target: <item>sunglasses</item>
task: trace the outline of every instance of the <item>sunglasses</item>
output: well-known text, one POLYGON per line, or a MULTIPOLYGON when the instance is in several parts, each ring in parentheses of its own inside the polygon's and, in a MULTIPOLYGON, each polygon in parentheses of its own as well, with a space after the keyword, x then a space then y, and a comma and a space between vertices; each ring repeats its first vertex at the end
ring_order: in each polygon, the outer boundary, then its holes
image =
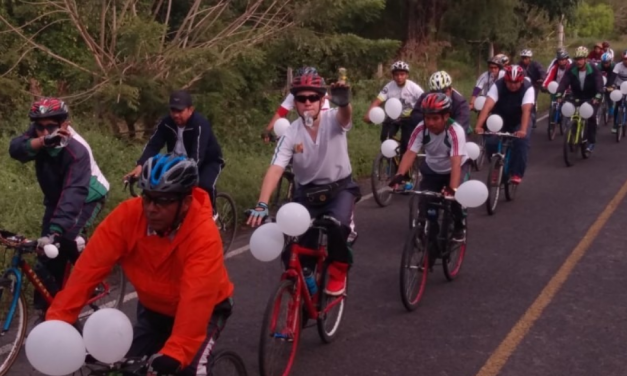
POLYGON ((47 129, 49 133, 52 133, 56 131, 56 130, 60 128, 60 125, 57 123, 51 123, 45 124, 35 123, 35 129, 40 132, 43 132, 47 129))
POLYGON ((184 198, 180 196, 161 196, 155 197, 150 195, 145 192, 142 192, 142 197, 144 205, 150 205, 151 203, 159 207, 165 207, 170 205, 173 203, 181 201, 184 198))
POLYGON ((309 96, 301 95, 297 95, 296 97, 295 95, 295 100, 300 103, 306 103, 306 101, 310 101, 308 102, 313 103, 320 101, 321 97, 320 95, 307 95, 309 96))

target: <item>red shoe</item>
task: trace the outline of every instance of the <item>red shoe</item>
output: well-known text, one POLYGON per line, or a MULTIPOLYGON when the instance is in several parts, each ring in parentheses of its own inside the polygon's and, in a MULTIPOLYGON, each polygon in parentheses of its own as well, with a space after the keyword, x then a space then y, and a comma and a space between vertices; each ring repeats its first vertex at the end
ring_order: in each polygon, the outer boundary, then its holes
POLYGON ((522 182, 522 178, 519 176, 517 175, 515 175, 510 178, 510 182, 513 184, 517 184, 517 185, 521 183, 522 182))
POLYGON ((325 293, 332 296, 337 296, 341 295, 345 292, 347 275, 349 265, 346 263, 336 262, 332 262, 329 266, 327 270, 329 275, 329 279, 325 288, 325 293))

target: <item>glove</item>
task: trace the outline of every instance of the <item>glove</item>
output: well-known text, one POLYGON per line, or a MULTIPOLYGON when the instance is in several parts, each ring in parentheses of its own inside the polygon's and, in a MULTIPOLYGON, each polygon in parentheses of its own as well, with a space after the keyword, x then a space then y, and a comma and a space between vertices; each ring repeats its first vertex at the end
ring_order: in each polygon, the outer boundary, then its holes
POLYGON ((42 249, 45 245, 58 243, 57 242, 56 238, 59 234, 54 233, 47 236, 42 237, 37 240, 37 247, 42 249))
POLYGON ((167 355, 156 353, 149 359, 148 364, 147 376, 174 376, 181 370, 181 365, 179 361, 167 355))
POLYGON ((56 131, 51 134, 45 136, 43 142, 45 147, 50 148, 59 146, 62 142, 64 137, 62 134, 57 131, 56 131))
POLYGON ((332 86, 330 91, 331 95, 330 101, 340 107, 345 107, 350 104, 351 96, 351 92, 349 86, 339 85, 337 86, 332 86))
POLYGON ((263 131, 261 135, 262 140, 267 140, 270 142, 275 142, 276 140, 276 136, 270 132, 268 131, 263 131))
POLYGON ((259 202, 255 208, 248 211, 251 217, 258 218, 262 218, 262 219, 268 216, 269 216, 268 206, 266 203, 260 202, 259 202))
POLYGON ((389 187, 393 188, 404 181, 405 177, 402 175, 398 174, 392 179, 388 185, 389 187))

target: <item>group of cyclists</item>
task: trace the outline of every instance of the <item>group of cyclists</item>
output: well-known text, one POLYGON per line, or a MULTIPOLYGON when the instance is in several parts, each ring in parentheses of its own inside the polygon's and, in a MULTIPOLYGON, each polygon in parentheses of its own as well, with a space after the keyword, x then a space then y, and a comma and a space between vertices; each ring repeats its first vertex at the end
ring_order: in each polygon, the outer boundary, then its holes
MULTIPOLYGON (((38 255, 37 274, 56 297, 50 307, 35 294, 35 305, 44 320, 61 320, 74 324, 92 291, 118 263, 139 295, 131 356, 150 356, 150 374, 155 376, 180 374, 195 375, 205 374, 212 348, 231 312, 233 287, 225 267, 220 237, 215 221, 215 185, 225 162, 209 121, 194 108, 191 95, 184 90, 171 93, 168 114, 161 119, 133 169, 123 179, 137 178, 142 195, 120 204, 100 223, 82 251, 75 242, 91 225, 105 203, 110 185, 100 170, 86 141, 72 127, 67 105, 58 98, 44 98, 34 102, 29 112, 30 126, 26 132, 10 141, 10 156, 23 163, 34 161, 37 178, 44 196, 44 212, 39 245, 59 244, 61 251, 56 259, 38 255), (66 261, 77 261, 64 289, 59 292, 66 261), (165 146, 167 154, 159 154, 165 146)), ((420 168, 420 190, 438 191, 452 197, 469 172, 470 161, 465 142, 471 133, 482 134, 489 114, 498 114, 504 119, 503 131, 514 134, 511 184, 521 184, 526 169, 531 127, 535 127, 537 95, 555 80, 559 83, 555 98, 560 102, 568 89, 574 98, 592 102, 596 112, 601 97, 611 88, 627 80, 627 50, 616 64, 608 43, 602 43, 591 52, 583 45, 577 48, 572 59, 565 49, 560 49, 546 71, 533 58, 531 49, 521 50, 519 64, 512 64, 503 53, 487 60, 488 70, 479 77, 469 102, 454 88, 451 76, 442 70, 430 75, 428 92, 409 79, 410 66, 401 60, 390 65, 391 79, 372 102, 369 110, 394 97, 402 103, 401 117, 382 122, 381 142, 401 133, 400 151, 402 158, 396 175, 389 178, 390 188, 404 187, 419 151, 427 155, 420 168), (470 113, 478 96, 487 97, 474 128, 470 125, 470 113), (604 86, 602 74, 608 77, 604 86)), ((352 263, 351 246, 355 239, 354 208, 362 194, 352 174, 347 137, 354 124, 349 85, 341 79, 329 86, 314 67, 300 68, 291 83, 290 93, 262 134, 267 139, 275 121, 294 109, 299 116, 279 139, 263 181, 257 204, 249 211, 248 224, 256 228, 269 216, 269 200, 287 166, 291 165, 296 185, 293 200, 305 206, 313 217, 324 214, 333 216, 342 225, 328 234, 329 281, 323 292, 336 297, 345 293, 348 272, 352 263)), ((453 241, 464 241, 466 233, 463 208, 455 203, 453 241)), ((596 116, 592 116, 588 128, 588 149, 592 151, 596 141, 596 116)), ((494 139, 486 136, 486 153, 494 152, 494 139)), ((300 240, 305 247, 310 240, 307 232, 300 240)), ((419 210, 418 223, 424 222, 425 210, 419 210)), ((370 122, 368 110, 363 121, 370 122)))

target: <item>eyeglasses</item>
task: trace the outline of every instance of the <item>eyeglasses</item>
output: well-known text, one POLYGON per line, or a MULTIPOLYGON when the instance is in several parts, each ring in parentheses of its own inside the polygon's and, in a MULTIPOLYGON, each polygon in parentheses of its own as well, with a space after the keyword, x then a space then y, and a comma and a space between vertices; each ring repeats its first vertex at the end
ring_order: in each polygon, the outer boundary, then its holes
POLYGON ((313 103, 320 101, 321 98, 320 95, 307 95, 309 96, 301 95, 297 95, 296 97, 295 95, 295 100, 300 103, 306 103, 306 101, 310 101, 308 102, 313 103))
POLYGON ((51 123, 41 124, 36 122, 35 125, 35 129, 40 132, 44 132, 44 131, 48 130, 49 133, 54 133, 58 128, 59 130, 60 124, 56 123, 51 123))
POLYGON ((154 205, 162 208, 172 204, 173 203, 181 201, 184 198, 181 196, 160 196, 154 197, 145 192, 142 192, 142 196, 143 202, 146 205, 154 204, 154 205))

